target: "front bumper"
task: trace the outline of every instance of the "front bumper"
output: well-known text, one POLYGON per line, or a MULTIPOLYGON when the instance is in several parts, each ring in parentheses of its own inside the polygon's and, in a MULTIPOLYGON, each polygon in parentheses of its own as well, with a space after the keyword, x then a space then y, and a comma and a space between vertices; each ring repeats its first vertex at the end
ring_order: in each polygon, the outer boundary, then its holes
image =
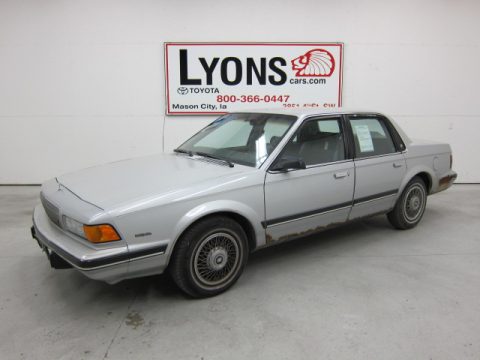
POLYGON ((166 252, 168 247, 168 240, 146 246, 133 246, 129 247, 124 242, 113 247, 103 243, 101 248, 95 247, 66 233, 50 221, 42 205, 38 205, 34 210, 32 231, 32 237, 37 240, 41 248, 47 251, 52 267, 59 268, 74 267, 87 277, 113 284, 125 279, 160 274, 166 269, 168 257, 166 252))
POLYGON ((62 230, 51 222, 42 206, 38 205, 34 211, 33 217, 32 236, 37 240, 39 244, 49 255, 58 256, 88 277, 93 279, 105 281, 109 283, 115 283, 126 278, 128 271, 128 265, 130 258, 127 244, 114 247, 95 248, 68 235, 62 230))

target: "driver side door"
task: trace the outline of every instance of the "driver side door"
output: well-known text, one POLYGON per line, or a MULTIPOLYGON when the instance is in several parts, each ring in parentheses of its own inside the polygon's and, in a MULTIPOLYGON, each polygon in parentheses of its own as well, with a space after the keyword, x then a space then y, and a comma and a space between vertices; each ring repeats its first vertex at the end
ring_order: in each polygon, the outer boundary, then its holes
POLYGON ((302 158, 305 162, 306 168, 281 172, 280 171, 267 170, 265 181, 265 206, 266 218, 264 222, 266 233, 267 243, 287 240, 317 232, 330 225, 345 222, 352 206, 354 186, 354 164, 346 145, 343 122, 341 116, 333 117, 329 116, 307 119, 289 141, 270 168, 284 158, 302 158))

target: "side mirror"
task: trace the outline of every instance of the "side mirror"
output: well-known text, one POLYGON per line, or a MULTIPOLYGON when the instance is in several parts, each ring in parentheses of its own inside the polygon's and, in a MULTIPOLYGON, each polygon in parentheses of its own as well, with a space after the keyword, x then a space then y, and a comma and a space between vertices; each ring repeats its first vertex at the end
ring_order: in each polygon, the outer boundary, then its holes
POLYGON ((273 165, 270 169, 270 170, 275 171, 286 172, 290 170, 306 169, 306 165, 303 159, 299 158, 282 158, 273 165))

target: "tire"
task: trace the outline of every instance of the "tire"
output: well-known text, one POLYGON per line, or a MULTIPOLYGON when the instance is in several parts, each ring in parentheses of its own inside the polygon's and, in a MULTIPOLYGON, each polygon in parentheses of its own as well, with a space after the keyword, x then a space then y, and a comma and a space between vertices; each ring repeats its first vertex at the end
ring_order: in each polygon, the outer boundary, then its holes
POLYGON ((424 181, 419 177, 414 177, 407 185, 398 200, 394 208, 387 215, 389 221, 395 228, 403 230, 413 228, 419 223, 423 216, 426 207, 427 195, 427 190, 424 181))
POLYGON ((249 253, 247 237, 242 227, 235 221, 228 217, 222 216, 213 216, 196 223, 183 234, 176 244, 169 268, 171 276, 179 288, 187 294, 195 298, 214 296, 226 291, 238 280, 247 262, 249 253))

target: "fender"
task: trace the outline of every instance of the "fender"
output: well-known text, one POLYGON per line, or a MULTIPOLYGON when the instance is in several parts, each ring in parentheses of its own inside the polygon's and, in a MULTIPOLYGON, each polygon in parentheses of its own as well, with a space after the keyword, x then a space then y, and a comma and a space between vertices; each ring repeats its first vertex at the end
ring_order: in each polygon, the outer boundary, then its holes
MULTIPOLYGON (((258 247, 265 243, 265 231, 261 225, 261 221, 263 220, 263 214, 260 214, 250 207, 240 202, 232 200, 217 200, 199 205, 189 210, 175 225, 173 229, 173 233, 178 235, 173 239, 172 249, 174 249, 176 243, 185 230, 196 221, 206 216, 221 212, 226 212, 235 213, 244 217, 250 222, 254 230, 256 243, 258 247)), ((171 250, 168 255, 169 259, 173 252, 171 250)))
POLYGON ((418 174, 423 172, 428 174, 432 183, 430 191, 428 193, 432 193, 435 187, 434 179, 436 179, 436 177, 431 168, 421 164, 416 165, 411 168, 408 168, 408 158, 407 160, 407 172, 404 176, 398 192, 398 197, 400 196, 407 185, 411 180, 414 177, 418 174))

